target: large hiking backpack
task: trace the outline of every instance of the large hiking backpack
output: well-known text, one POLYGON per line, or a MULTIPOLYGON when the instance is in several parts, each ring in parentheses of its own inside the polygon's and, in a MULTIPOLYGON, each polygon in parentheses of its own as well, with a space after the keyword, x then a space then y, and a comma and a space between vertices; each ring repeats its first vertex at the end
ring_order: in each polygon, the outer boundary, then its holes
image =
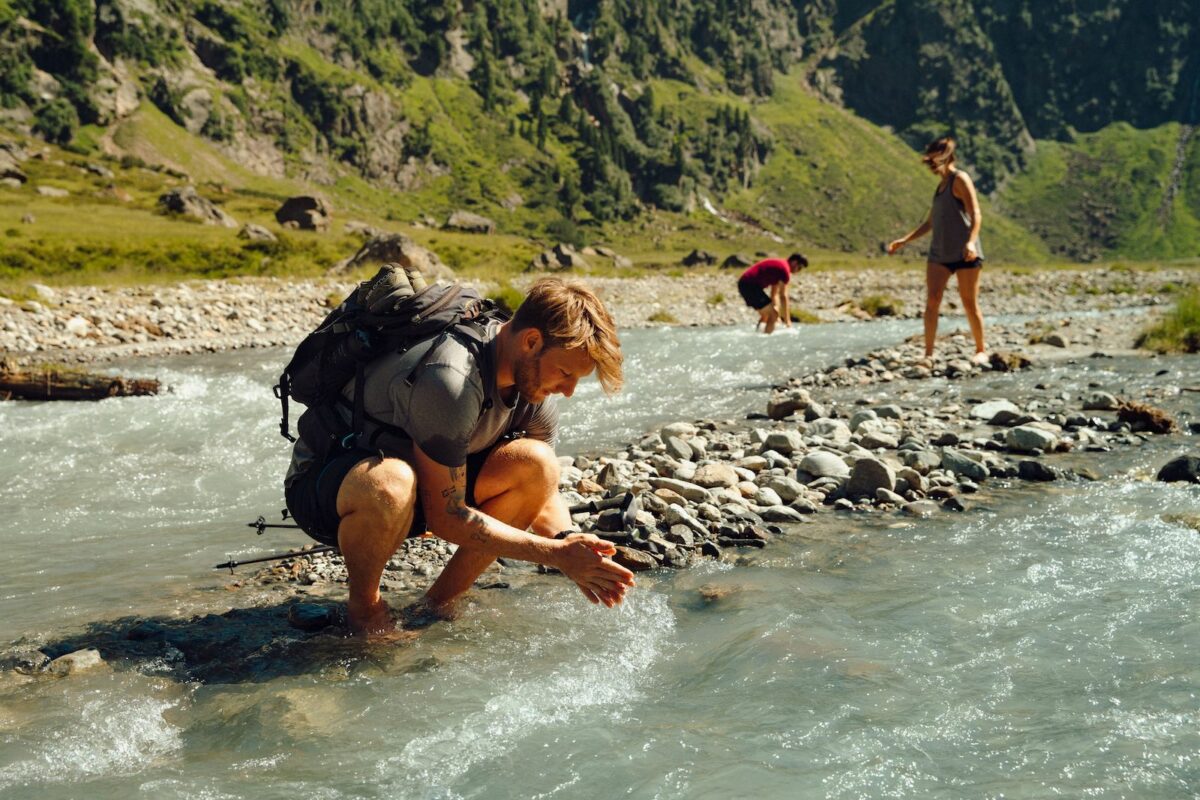
MULTIPOLYGON (((493 369, 485 355, 484 339, 489 322, 508 319, 508 315, 471 288, 456 283, 428 285, 418 271, 386 263, 373 278, 360 284, 300 343, 273 390, 281 402, 281 436, 296 441, 289 431, 289 397, 308 407, 297 423, 298 433, 321 458, 333 447, 352 448, 362 439, 365 421, 371 421, 377 429, 406 437, 404 432, 366 415, 362 404, 366 368, 373 360, 390 353, 402 353, 419 343, 441 336, 454 335, 474 352, 485 374, 493 369), (350 380, 355 380, 353 404, 346 401, 342 391, 350 380), (349 424, 338 406, 353 409, 349 424)), ((419 363, 406 378, 411 382, 421 367, 419 363)))

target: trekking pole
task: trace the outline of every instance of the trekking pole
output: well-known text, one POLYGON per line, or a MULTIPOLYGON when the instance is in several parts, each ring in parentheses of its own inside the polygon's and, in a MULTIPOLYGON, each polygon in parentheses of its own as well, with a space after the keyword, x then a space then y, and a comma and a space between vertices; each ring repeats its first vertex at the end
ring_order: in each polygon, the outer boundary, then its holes
MULTIPOLYGON (((267 523, 264 516, 260 515, 256 521, 247 524, 248 526, 256 529, 258 535, 262 535, 266 529, 270 528, 293 529, 297 529, 301 527, 296 524, 271 524, 267 523)), ((285 519, 287 518, 285 513, 285 519)))
POLYGON ((241 565, 259 563, 293 557, 306 556, 332 552, 338 552, 338 548, 331 546, 321 546, 308 550, 294 551, 239 561, 231 560, 214 566, 213 569, 229 569, 232 574, 234 568, 241 565))

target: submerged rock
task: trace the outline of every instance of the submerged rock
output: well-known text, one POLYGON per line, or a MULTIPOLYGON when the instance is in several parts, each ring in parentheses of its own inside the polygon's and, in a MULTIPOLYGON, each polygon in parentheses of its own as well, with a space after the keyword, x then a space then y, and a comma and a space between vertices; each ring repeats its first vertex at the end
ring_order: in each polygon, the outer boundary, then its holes
POLYGON ((1181 482, 1200 483, 1200 457, 1192 456, 1181 456, 1170 461, 1162 467, 1157 475, 1157 480, 1165 482, 1181 482))

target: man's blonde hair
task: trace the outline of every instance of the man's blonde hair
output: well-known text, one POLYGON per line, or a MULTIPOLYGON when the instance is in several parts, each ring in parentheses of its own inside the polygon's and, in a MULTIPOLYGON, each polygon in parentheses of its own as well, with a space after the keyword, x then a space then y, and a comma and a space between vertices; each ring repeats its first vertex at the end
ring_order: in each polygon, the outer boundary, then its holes
POLYGON ((565 349, 583 348, 596 366, 598 379, 605 393, 611 395, 619 391, 623 383, 622 363, 623 358, 614 321, 602 302, 592 291, 581 283, 565 281, 559 278, 541 278, 531 286, 526 297, 514 315, 512 322, 514 331, 535 328, 542 334, 548 345, 565 349))

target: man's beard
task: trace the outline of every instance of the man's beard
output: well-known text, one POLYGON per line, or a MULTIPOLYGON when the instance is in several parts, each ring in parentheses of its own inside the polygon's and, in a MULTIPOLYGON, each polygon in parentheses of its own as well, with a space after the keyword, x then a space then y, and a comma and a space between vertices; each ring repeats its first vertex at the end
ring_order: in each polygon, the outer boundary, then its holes
POLYGON ((541 390, 541 368, 542 352, 535 356, 529 356, 518 361, 515 371, 515 385, 519 395, 527 401, 532 402, 535 395, 541 390))

